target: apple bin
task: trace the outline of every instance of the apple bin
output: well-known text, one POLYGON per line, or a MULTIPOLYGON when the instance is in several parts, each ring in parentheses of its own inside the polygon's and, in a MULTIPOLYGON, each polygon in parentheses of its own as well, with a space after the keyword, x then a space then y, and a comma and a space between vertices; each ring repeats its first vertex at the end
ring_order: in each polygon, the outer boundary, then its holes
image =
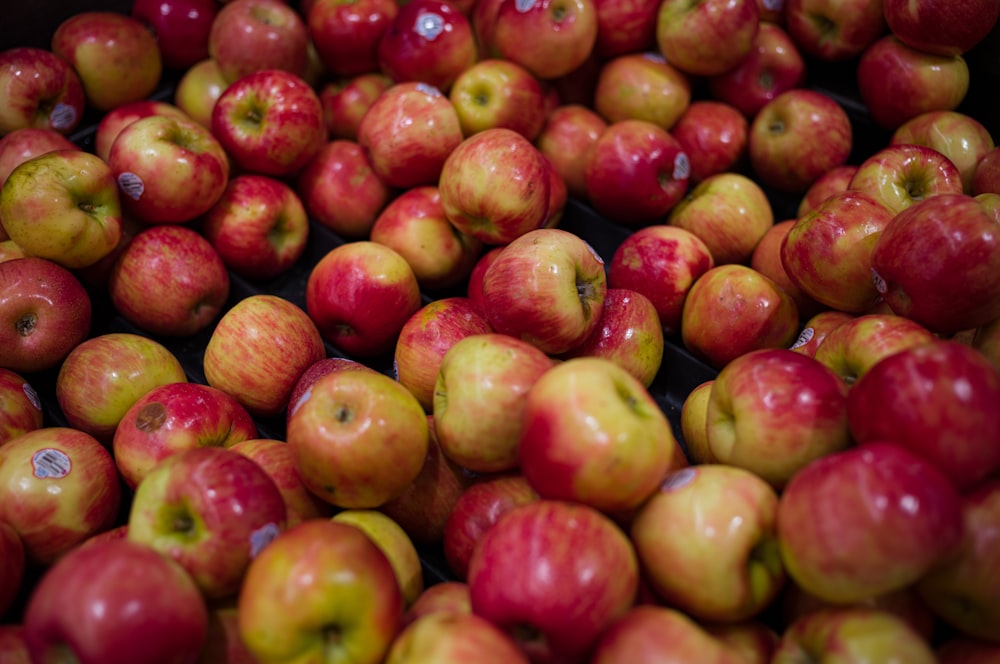
POLYGON ((446 662, 791 662, 841 651, 850 662, 1000 662, 1000 146, 1000 32, 997 1, 633 0, 106 0, 87 4, 50 0, 8 6, 0 36, 0 622, 0 662, 290 662, 446 662), (501 81, 509 87, 506 107, 484 109, 501 81), (365 7, 370 20, 341 26, 351 6, 365 7))

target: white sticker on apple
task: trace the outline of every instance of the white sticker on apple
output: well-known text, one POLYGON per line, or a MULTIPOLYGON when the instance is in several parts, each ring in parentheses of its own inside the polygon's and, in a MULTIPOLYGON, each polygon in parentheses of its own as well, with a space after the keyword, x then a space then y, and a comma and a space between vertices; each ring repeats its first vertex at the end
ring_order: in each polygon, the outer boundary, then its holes
POLYGON ((304 391, 296 401, 290 408, 289 417, 295 414, 295 413, 311 396, 311 392, 312 388, 310 387, 304 391))
POLYGON ((442 16, 436 13, 423 11, 418 14, 415 24, 415 32, 420 36, 429 41, 434 41, 444 30, 444 20, 442 16))
POLYGON ((42 411, 42 405, 38 393, 29 383, 25 382, 22 386, 22 390, 26 397, 37 410, 42 411))
POLYGON ((644 53, 643 53, 642 57, 648 60, 659 63, 666 63, 666 58, 660 53, 653 51, 649 51, 644 53))
POLYGON ((673 179, 678 180, 683 180, 689 178, 691 170, 690 161, 686 153, 680 151, 675 158, 674 163, 673 179))
POLYGON ((69 457, 65 453, 58 449, 52 448, 46 448, 37 451, 32 457, 32 466, 34 476, 39 479, 60 479, 66 477, 71 471, 72 463, 69 457))
POLYGON ((530 11, 536 4, 536 0, 515 0, 515 8, 518 12, 523 13, 530 11))
POLYGON ((138 175, 132 172, 123 172, 117 178, 118 184, 123 193, 133 200, 138 201, 144 193, 144 182, 138 175))
POLYGON ((792 350, 799 348, 803 346, 813 339, 815 332, 814 328, 810 326, 803 329, 794 343, 789 347, 792 350))
POLYGON ((444 96, 440 89, 435 86, 422 82, 421 82, 416 85, 416 89, 420 91, 429 96, 435 97, 439 97, 444 96))
POLYGON ((888 290, 886 282, 876 270, 873 267, 871 270, 874 285, 876 289, 879 294, 884 295, 888 290))
POLYGON ((280 533, 280 529, 278 525, 274 523, 268 523, 252 532, 250 536, 250 552, 251 558, 256 558, 260 551, 277 537, 280 533))
POLYGON ((782 10, 784 4, 783 0, 763 0, 762 4, 763 8, 769 11, 778 12, 782 10))
POLYGON ((689 467, 674 472, 667 476, 661 484, 661 491, 671 491, 679 489, 689 484, 694 479, 697 472, 694 468, 689 467))
POLYGON ((52 128, 58 131, 65 131, 70 129, 75 126, 78 118, 76 109, 69 105, 61 103, 57 103, 53 108, 50 114, 49 121, 52 128))

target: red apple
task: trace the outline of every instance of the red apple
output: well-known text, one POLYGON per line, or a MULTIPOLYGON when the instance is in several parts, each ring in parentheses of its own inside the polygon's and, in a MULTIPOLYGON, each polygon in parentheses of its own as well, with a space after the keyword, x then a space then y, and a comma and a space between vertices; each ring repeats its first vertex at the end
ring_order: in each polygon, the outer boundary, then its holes
POLYGON ((916 4, 895 0, 883 0, 883 11, 888 27, 895 36, 913 48, 941 55, 959 55, 970 50, 988 35, 1000 16, 1000 7, 988 0, 976 0, 971 2, 955 3, 929 1, 916 4))
POLYGON ((0 88, 3 92, 4 101, 0 106, 0 136, 25 128, 50 129, 62 134, 69 134, 77 127, 83 118, 86 103, 83 86, 77 73, 68 62, 49 50, 33 47, 15 47, 0 52, 0 88))
POLYGON ((846 164, 845 165, 833 168, 822 175, 811 184, 803 194, 796 212, 796 218, 803 216, 817 207, 827 198, 850 187, 851 180, 858 171, 858 164, 846 164))
POLYGON ((464 582, 456 581, 443 581, 428 587, 413 604, 409 607, 404 615, 403 622, 404 627, 409 624, 424 616, 437 613, 460 614, 471 614, 471 601, 469 595, 468 585, 464 582))
POLYGON ((783 265, 781 257, 781 249, 786 237, 796 222, 793 218, 774 223, 760 239, 754 248, 750 256, 749 264, 751 268, 763 274, 779 285, 790 297, 795 302, 800 319, 808 319, 826 308, 807 294, 791 279, 783 265))
POLYGON ((620 55, 653 51, 656 49, 656 27, 659 4, 658 0, 595 0, 594 4, 597 18, 598 30, 593 53, 602 59, 609 59, 620 55))
POLYGON ((670 132, 680 144, 689 161, 690 167, 689 182, 696 184, 713 174, 741 170, 746 161, 749 131, 749 121, 735 106, 708 99, 696 99, 676 122, 670 132))
POLYGON ((215 0, 136 0, 131 6, 131 15, 146 24, 153 32, 156 38, 164 68, 182 71, 209 57, 209 38, 213 23, 221 5, 215 0))
POLYGON ((519 64, 541 79, 554 79, 570 73, 582 65, 594 49, 598 31, 597 13, 593 0, 501 0, 497 7, 490 37, 488 43, 503 57, 519 64))
POLYGON ((835 310, 828 309, 812 316, 805 321, 797 339, 788 349, 814 358, 818 348, 832 331, 841 325, 854 319, 855 315, 835 310))
POLYGON ((659 51, 678 69, 697 76, 710 76, 720 74, 737 65, 753 49, 753 41, 760 24, 757 0, 708 0, 692 3, 685 0, 663 0, 658 11, 656 37, 659 51))
POLYGON ((328 70, 335 76, 355 76, 379 71, 377 52, 379 41, 401 8, 395 0, 357 0, 349 3, 338 0, 314 0, 305 15, 309 35, 319 57, 328 70))
POLYGON ((3 655, 5 663, 14 664, 32 664, 32 662, 28 648, 24 638, 24 628, 23 624, 6 624, 0 626, 0 654, 3 655))
POLYGON ((846 188, 868 194, 895 214, 916 203, 929 197, 944 193, 963 194, 963 185, 960 171, 945 155, 932 147, 906 143, 898 143, 889 145, 876 151, 860 163, 846 188))
POLYGON ((379 71, 374 71, 351 76, 345 76, 323 84, 318 91, 324 111, 324 118, 331 138, 356 140, 358 127, 364 115, 377 98, 394 83, 391 78, 379 71))
POLYGON ((466 67, 455 79, 449 91, 449 97, 458 114, 463 136, 467 137, 488 128, 503 127, 517 131, 530 141, 535 141, 546 122, 547 115, 544 103, 544 94, 541 82, 525 68, 512 61, 495 58, 486 58, 466 67))
POLYGON ((586 200, 587 196, 585 180, 585 156, 590 147, 607 126, 607 122, 591 108, 576 104, 568 104, 560 106, 548 113, 544 125, 535 140, 535 144, 545 157, 546 156, 565 183, 569 194, 578 200, 586 200))
POLYGON ((994 140, 984 125, 978 120, 966 114, 955 111, 932 111, 912 118, 896 129, 890 140, 890 144, 906 143, 928 146, 938 151, 956 166, 961 176, 964 194, 973 194, 976 169, 984 157, 995 148, 994 140))
POLYGON ((44 414, 39 394, 29 381, 16 372, 0 367, 0 445, 20 435, 42 427, 44 414))
POLYGON ((123 129, 137 120, 154 115, 165 115, 185 119, 190 119, 183 109, 168 102, 152 99, 143 99, 114 107, 103 115, 97 125, 94 137, 94 153, 105 161, 109 159, 112 144, 123 129))
POLYGON ((252 73, 264 70, 281 70, 302 78, 305 74, 308 58, 309 35, 305 19, 284 0, 230 0, 220 7, 212 22, 207 43, 209 56, 216 61, 224 79, 230 84, 252 73))
POLYGON ((881 2, 854 2, 850 0, 786 0, 783 9, 784 25, 795 42, 806 53, 826 62, 842 62, 858 56, 867 47, 886 32, 886 25, 881 2))
POLYGON ((873 314, 857 316, 830 331, 814 353, 814 357, 850 384, 855 382, 880 360, 903 349, 928 343, 937 339, 932 333, 921 325, 907 318, 890 314, 873 314))
MULTIPOLYGON (((40 155, 56 150, 77 149, 77 145, 55 130, 49 129, 21 128, 8 133, 0 138, 0 188, 14 169, 23 162, 40 155)), ((7 235, 0 224, 0 237, 6 239, 7 235)))
POLYGON ((692 86, 688 76, 677 69, 658 53, 647 52, 620 55, 610 59, 601 65, 593 97, 594 109, 610 123, 628 119, 636 119, 648 121, 669 131, 688 108, 691 100, 692 86))

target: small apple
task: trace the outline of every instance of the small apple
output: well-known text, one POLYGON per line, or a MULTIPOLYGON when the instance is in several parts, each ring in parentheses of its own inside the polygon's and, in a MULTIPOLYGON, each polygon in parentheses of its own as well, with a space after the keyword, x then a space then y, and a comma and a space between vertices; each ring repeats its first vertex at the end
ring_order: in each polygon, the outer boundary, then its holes
POLYGON ((846 164, 845 165, 833 168, 822 175, 811 184, 803 194, 795 214, 796 218, 801 217, 814 209, 827 198, 834 194, 839 193, 850 187, 851 181, 858 171, 858 164, 846 164))
POLYGON ((418 618, 404 628, 394 639, 385 660, 385 664, 456 664, 473 660, 480 664, 528 664, 530 660, 517 646, 513 639, 492 623, 471 613, 435 613, 418 618))
POLYGON ((692 465, 716 463, 708 442, 707 427, 707 407, 714 378, 702 382, 695 386, 685 397, 682 403, 679 421, 681 440, 686 454, 692 465))
POLYGON ((801 319, 807 319, 827 308, 808 295, 795 284, 784 267, 781 257, 781 249, 785 239, 796 223, 796 219, 787 219, 773 224, 760 239, 751 253, 749 263, 750 267, 771 279, 787 293, 795 303, 801 319))
POLYGON ((830 333, 841 325, 854 319, 856 315, 829 309, 814 315, 806 320, 798 337, 788 349, 814 358, 819 347, 830 333))
POLYGON ((111 147, 117 137, 126 126, 140 119, 154 115, 165 115, 185 119, 190 119, 182 109, 168 102, 152 99, 143 99, 115 107, 103 115, 97 125, 94 137, 94 153, 106 162, 109 158, 111 147))
MULTIPOLYGON (((77 145, 68 138, 54 130, 50 129, 23 128, 15 130, 0 137, 0 189, 15 167, 34 157, 56 150, 70 150, 77 149, 77 145)), ((0 223, 0 238, 7 239, 5 232, 0 223)))
POLYGON ((850 384, 855 382, 880 360, 903 349, 932 342, 937 338, 926 328, 910 319, 895 315, 874 313, 856 316, 830 331, 815 351, 814 357, 850 384))
POLYGON ((913 48, 941 55, 959 55, 970 50, 990 33, 1000 17, 1000 7, 988 0, 978 0, 960 3, 925 2, 916 6, 900 0, 883 0, 883 11, 889 30, 899 39, 913 48))
POLYGON ((619 0, 596 0, 594 3, 597 17, 598 31, 593 51, 598 57, 604 60, 620 55, 653 51, 656 47, 656 29, 659 0, 631 0, 623 2, 619 0))

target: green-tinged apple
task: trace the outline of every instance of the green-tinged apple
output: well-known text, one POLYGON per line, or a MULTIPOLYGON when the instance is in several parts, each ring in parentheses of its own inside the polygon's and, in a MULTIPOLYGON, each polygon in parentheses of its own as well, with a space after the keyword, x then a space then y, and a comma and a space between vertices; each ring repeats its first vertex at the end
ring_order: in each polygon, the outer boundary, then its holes
POLYGON ((13 47, 0 52, 0 88, 3 92, 4 104, 0 105, 0 135, 5 135, 22 128, 32 128, 52 130, 64 135, 71 133, 81 122, 85 108, 85 95, 79 76, 68 62, 47 49, 35 47, 13 47))
POLYGON ((845 164, 828 171, 815 180, 803 194, 796 212, 795 217, 801 217, 814 209, 827 198, 836 193, 842 192, 850 187, 851 180, 857 172, 859 166, 855 164, 845 164))
POLYGON ((178 662, 195 662, 206 640, 208 613, 203 597, 191 578, 179 565, 147 546, 125 539, 80 547, 67 555, 44 573, 29 600, 24 619, 24 636, 34 662, 77 662, 81 664, 172 664, 178 662))
POLYGON ((426 414, 414 396, 394 379, 376 372, 360 371, 341 371, 326 374, 317 380, 295 405, 295 411, 288 420, 286 439, 291 448, 304 483, 308 489, 331 504, 344 509, 375 508, 401 494, 420 473, 428 451, 429 432, 426 414))
POLYGON ((747 157, 750 124, 747 118, 735 107, 726 103, 710 99, 694 99, 669 132, 678 140, 689 161, 690 169, 689 183, 697 184, 713 174, 735 171, 743 172, 747 157))
POLYGON ((385 664, 457 664, 474 661, 480 664, 528 664, 529 660, 510 637, 489 621, 470 613, 434 613, 417 619, 405 627, 395 638, 385 660, 385 664))
POLYGON ((489 43, 503 58, 516 62, 541 79, 555 79, 568 74, 579 68, 590 56, 595 46, 598 29, 596 9, 594 0, 501 0, 497 5, 489 43))
POLYGON ((597 113, 589 107, 577 104, 563 104, 550 111, 547 115, 543 126, 534 143, 563 179, 570 195, 580 200, 587 200, 585 179, 585 156, 592 145, 607 126, 607 122, 597 113))
POLYGON ((371 71, 352 76, 339 77, 323 84, 318 91, 324 111, 324 117, 331 139, 345 139, 353 141, 357 139, 357 130, 364 115, 378 97, 394 83, 385 73, 378 71, 371 71))
POLYGON ((404 600, 404 607, 409 608, 424 591, 424 580, 420 557, 413 541, 402 527, 382 511, 367 509, 347 509, 337 512, 333 517, 333 521, 357 527, 373 541, 388 559, 396 577, 404 600))
POLYGON ((257 427, 249 413, 230 395, 210 386, 191 382, 179 382, 154 388, 138 399, 126 412, 115 431, 112 446, 116 465, 122 478, 129 487, 135 488, 141 481, 162 460, 186 449, 211 446, 228 447, 240 441, 258 438, 257 427))
POLYGON ((217 62, 212 58, 207 58, 186 69, 178 81, 174 89, 173 104, 186 113, 189 117, 205 127, 211 129, 213 110, 216 102, 228 84, 222 74, 217 62))
POLYGON ((933 111, 913 117, 897 128, 890 139, 890 144, 914 144, 928 146, 938 151, 954 164, 961 175, 964 193, 972 195, 974 191, 973 183, 977 166, 984 156, 996 147, 989 130, 977 119, 967 114, 956 111, 933 111))
POLYGON ((800 319, 807 319, 828 308, 808 295, 794 283, 784 267, 781 257, 781 249, 786 237, 795 225, 797 219, 787 219, 775 223, 767 230, 757 243, 749 257, 749 266, 769 278, 780 286, 796 304, 800 319))
MULTIPOLYGON (((22 128, 3 135, 0 139, 0 188, 17 165, 32 158, 54 150, 77 149, 78 146, 65 136, 51 129, 22 128)), ((0 239, 6 239, 5 231, 0 223, 0 239)))
POLYGON ((845 62, 857 57, 867 47, 886 32, 886 21, 883 15, 882 2, 858 3, 823 0, 785 0, 783 10, 784 25, 795 42, 805 53, 826 62, 845 62))
POLYGON ((926 328, 910 319, 891 314, 863 314, 855 317, 829 332, 814 354, 815 358, 851 384, 861 377, 881 359, 903 349, 932 342, 937 338, 926 328))
POLYGON ((154 99, 143 99, 114 107, 103 115, 97 125, 93 140, 94 153, 103 160, 108 161, 112 145, 123 129, 137 120, 154 115, 164 115, 181 119, 190 119, 184 110, 168 102, 154 99))
POLYGON ((0 445, 0 521, 11 525, 21 537, 27 557, 33 566, 51 564, 91 536, 110 528, 117 518, 122 497, 122 491, 112 454, 89 434, 66 427, 41 427, 0 445))
POLYGON ((657 18, 656 35, 658 49, 672 65, 690 74, 698 76, 709 76, 723 73, 735 66, 750 53, 759 25, 759 8, 756 0, 708 0, 691 3, 686 0, 664 0, 660 5, 657 18))
POLYGON ((964 192, 961 173, 950 159, 933 147, 906 143, 893 143, 878 150, 862 161, 846 188, 867 194, 896 214, 924 199, 943 193, 960 194, 964 192))
POLYGON ((544 92, 541 81, 522 66, 510 60, 487 58, 474 63, 459 74, 449 91, 449 97, 458 114, 463 136, 467 137, 489 128, 502 127, 517 131, 530 141, 535 141, 546 122, 544 92))
POLYGON ((357 527, 325 519, 305 521, 283 532, 251 562, 238 598, 237 609, 239 634, 250 652, 260 664, 280 664, 294 661, 330 664, 378 664, 382 662, 401 624, 404 601, 391 564, 375 543, 357 527))
POLYGON ((485 316, 485 310, 482 293, 483 279, 488 268, 502 252, 504 245, 484 247, 484 252, 477 261, 475 265, 470 273, 466 287, 466 295, 472 305, 481 315, 485 316))
POLYGON ((855 314, 850 314, 836 310, 828 309, 812 316, 805 321, 797 339, 788 349, 811 357, 815 357, 816 352, 825 339, 833 330, 855 318, 855 314))
POLYGON ((22 434, 41 428, 44 422, 44 414, 40 397, 34 386, 19 373, 0 367, 0 445, 22 434))
MULTIPOLYGON (((5 617, 18 598, 25 580, 26 564, 26 557, 24 545, 18 532, 9 524, 0 521, 0 617, 5 617)), ((6 656, 5 651, 0 646, 0 655, 6 656)))
POLYGON ((702 382, 695 386, 683 400, 679 417, 679 422, 682 444, 687 457, 692 465, 715 463, 708 441, 707 430, 707 408, 714 378, 702 382))
POLYGON ((648 121, 669 131, 688 108, 691 101, 692 85, 688 76, 672 65, 661 55, 655 52, 621 54, 603 63, 600 69, 594 93, 594 108, 607 122, 612 123, 627 119, 636 119, 648 121))
POLYGON ((216 61, 225 80, 230 84, 247 75, 263 70, 281 70, 303 77, 307 69, 309 36, 305 17, 288 3, 281 0, 230 0, 223 3, 213 21, 208 36, 208 55, 216 61))
POLYGON ((0 219, 7 236, 30 255, 48 259, 72 269, 92 265, 110 253, 117 246, 122 234, 122 211, 114 175, 107 163, 90 153, 74 149, 51 151, 22 163, 11 172, 0 191, 0 219))

